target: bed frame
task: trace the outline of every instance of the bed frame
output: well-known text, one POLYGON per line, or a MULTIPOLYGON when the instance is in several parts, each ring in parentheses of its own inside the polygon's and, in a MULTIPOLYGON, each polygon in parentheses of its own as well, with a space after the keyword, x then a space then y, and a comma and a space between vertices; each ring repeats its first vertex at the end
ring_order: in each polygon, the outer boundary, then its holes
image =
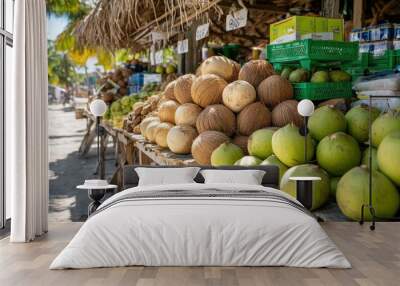
MULTIPOLYGON (((261 165, 259 166, 250 167, 238 166, 231 166, 217 167, 219 168, 208 166, 199 166, 201 170, 210 169, 235 170, 262 170, 266 172, 263 178, 262 183, 263 186, 272 188, 279 189, 279 169, 277 166, 269 165, 261 165)), ((124 167, 123 174, 123 190, 134 187, 138 185, 139 178, 135 170, 136 167, 155 168, 181 168, 184 166, 154 166, 132 165, 128 165, 124 167)), ((204 183, 204 179, 199 172, 195 179, 196 183, 204 183)))

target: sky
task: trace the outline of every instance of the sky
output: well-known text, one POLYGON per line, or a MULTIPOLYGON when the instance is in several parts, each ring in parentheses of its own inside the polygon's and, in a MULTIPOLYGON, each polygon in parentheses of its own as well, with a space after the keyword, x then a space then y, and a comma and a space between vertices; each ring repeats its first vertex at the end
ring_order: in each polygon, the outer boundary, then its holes
POLYGON ((65 17, 48 16, 48 39, 55 40, 58 34, 60 34, 64 29, 68 23, 68 19, 65 17))
MULTIPOLYGON (((58 17, 53 15, 49 15, 48 18, 48 39, 53 40, 55 40, 57 37, 64 29, 68 23, 68 21, 67 17, 58 17)), ((88 68, 88 72, 90 72, 95 71, 97 67, 95 66, 96 62, 97 62, 95 58, 90 58, 87 63, 88 68)), ((82 70, 78 70, 81 72, 84 72, 83 68, 82 70)))

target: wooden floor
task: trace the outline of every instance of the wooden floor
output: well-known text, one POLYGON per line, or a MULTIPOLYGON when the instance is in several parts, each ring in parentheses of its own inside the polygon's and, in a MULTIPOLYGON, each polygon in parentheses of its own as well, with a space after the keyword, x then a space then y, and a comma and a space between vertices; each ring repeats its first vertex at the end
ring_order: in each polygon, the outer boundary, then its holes
POLYGON ((385 286, 400 285, 400 223, 378 223, 376 232, 369 231, 368 226, 360 226, 356 223, 342 222, 323 223, 324 228, 354 266, 349 270, 327 269, 308 269, 277 267, 137 267, 79 270, 48 270, 48 266, 81 226, 81 223, 59 223, 50 225, 49 234, 31 244, 10 244, 7 238, 0 241, 0 286, 9 286, 26 285, 30 286, 61 285, 75 286, 100 285, 173 286, 188 285, 192 286, 219 285, 233 286, 238 285, 247 286, 276 285, 347 285, 380 285, 385 286))

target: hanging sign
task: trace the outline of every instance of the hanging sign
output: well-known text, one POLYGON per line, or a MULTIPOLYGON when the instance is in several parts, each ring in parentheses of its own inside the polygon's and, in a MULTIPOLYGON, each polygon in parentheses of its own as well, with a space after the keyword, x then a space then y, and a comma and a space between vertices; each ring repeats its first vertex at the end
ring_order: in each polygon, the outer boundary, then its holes
POLYGON ((183 54, 188 52, 188 39, 185 39, 181 41, 178 41, 177 46, 177 53, 179 54, 183 54))
POLYGON ((231 14, 227 15, 226 20, 226 31, 230 31, 241 28, 246 26, 247 22, 248 10, 246 9, 241 9, 231 14))
POLYGON ((208 37, 209 33, 209 23, 208 23, 201 25, 197 27, 196 32, 196 41, 198 41, 204 38, 208 37))
POLYGON ((163 63, 163 50, 158 50, 160 51, 155 52, 155 64, 158 65, 163 63))
POLYGON ((156 64, 155 61, 155 56, 154 47, 151 47, 150 52, 150 56, 149 54, 150 59, 150 63, 152 66, 156 64))
POLYGON ((161 32, 152 31, 151 34, 151 36, 153 43, 164 40, 168 39, 167 38, 167 37, 165 33, 161 32))

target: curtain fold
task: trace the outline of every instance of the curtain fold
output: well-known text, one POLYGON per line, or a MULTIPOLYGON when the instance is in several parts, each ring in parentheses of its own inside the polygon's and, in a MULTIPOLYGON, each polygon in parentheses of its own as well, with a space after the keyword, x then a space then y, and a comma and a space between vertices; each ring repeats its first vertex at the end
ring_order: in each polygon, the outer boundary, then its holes
POLYGON ((14 92, 9 100, 9 110, 6 123, 7 134, 6 147, 8 155, 6 159, 9 169, 7 186, 11 188, 11 242, 28 242, 47 232, 48 196, 48 169, 47 102, 48 87, 47 76, 47 24, 45 0, 21 0, 15 2, 14 71, 13 78, 14 92))

